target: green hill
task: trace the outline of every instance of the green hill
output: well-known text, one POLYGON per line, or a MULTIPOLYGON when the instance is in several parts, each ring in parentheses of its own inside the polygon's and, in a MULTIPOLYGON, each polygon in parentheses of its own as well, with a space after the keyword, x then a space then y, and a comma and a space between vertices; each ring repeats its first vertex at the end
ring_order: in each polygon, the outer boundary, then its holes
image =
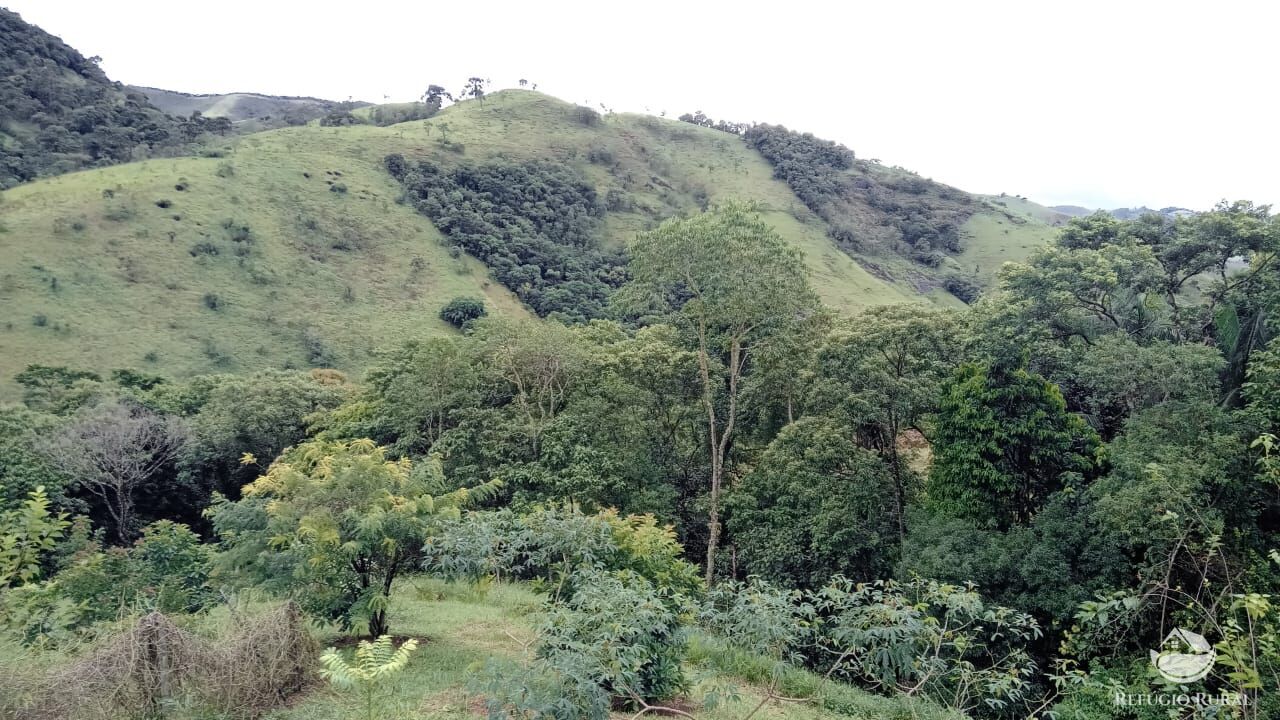
POLYGON ((358 370, 377 347, 449 329, 435 316, 443 304, 457 295, 480 295, 498 312, 524 313, 519 304, 472 259, 455 256, 434 226, 410 207, 396 203, 401 190, 382 165, 385 155, 395 152, 452 163, 521 159, 551 159, 572 165, 602 191, 619 188, 621 210, 604 216, 602 242, 618 246, 664 217, 724 198, 741 197, 763 202, 771 222, 806 254, 815 283, 832 306, 844 309, 914 299, 910 292, 873 277, 827 241, 821 224, 814 221, 763 161, 733 136, 676 122, 637 116, 613 116, 589 125, 574 120, 575 107, 536 93, 513 91, 452 107, 431 120, 383 128, 370 126, 289 128, 232 139, 219 157, 158 159, 54 177, 13 188, 0 196, 0 299, 9 311, 0 332, 0 375, 7 379, 31 362, 105 370, 127 366, 171 375, 315 364, 358 370))
MULTIPOLYGON (((538 93, 512 89, 452 106, 430 119, 389 126, 295 127, 233 137, 202 157, 156 159, 54 177, 12 188, 0 195, 0 300, 8 310, 0 334, 0 396, 13 396, 12 376, 31 362, 106 371, 126 367, 172 376, 273 367, 331 366, 358 373, 379 347, 452 330, 436 316, 443 305, 459 294, 482 297, 493 312, 521 314, 528 310, 477 261, 469 257, 401 198, 403 190, 386 169, 385 157, 394 154, 448 168, 541 162, 561 167, 595 191, 600 211, 593 232, 602 250, 624 248, 631 237, 668 217, 732 198, 756 201, 779 233, 804 253, 812 281, 827 304, 843 313, 878 304, 926 301, 958 303, 932 274, 900 255, 842 250, 832 239, 832 227, 804 204, 761 155, 736 135, 652 116, 599 114, 538 93)), ((976 199, 965 232, 970 249, 946 264, 985 266, 1000 259, 1002 246, 1029 246, 1047 237, 1052 228, 1026 215, 976 199), (1008 238, 999 218, 1019 223, 1017 237, 1008 238)), ((867 213, 849 215, 851 226, 870 228, 893 220, 867 213)))
POLYGON ((146 97, 151 104, 168 114, 178 116, 189 116, 195 113, 212 118, 226 117, 241 131, 249 131, 303 124, 320 118, 338 109, 363 107, 369 103, 346 103, 310 97, 278 96, 247 92, 216 94, 193 94, 141 86, 128 86, 129 91, 146 97))
POLYGON ((213 126, 173 119, 148 103, 146 99, 110 81, 97 65, 97 58, 87 58, 55 36, 23 21, 19 15, 0 7, 0 189, 39 177, 83 168, 113 164, 148 155, 162 148, 177 148, 213 126))

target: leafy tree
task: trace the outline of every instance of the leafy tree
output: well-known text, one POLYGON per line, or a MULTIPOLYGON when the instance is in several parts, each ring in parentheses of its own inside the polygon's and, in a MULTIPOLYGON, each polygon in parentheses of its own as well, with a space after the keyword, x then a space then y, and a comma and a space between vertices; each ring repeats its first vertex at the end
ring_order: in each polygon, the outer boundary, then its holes
POLYGON ((0 406, 0 512, 16 508, 38 487, 44 487, 54 506, 72 510, 73 503, 66 497, 66 489, 69 479, 60 472, 41 450, 39 438, 51 434, 60 423, 60 419, 55 416, 30 410, 22 406, 0 406))
POLYGON ((729 528, 741 561, 749 572, 792 587, 819 586, 837 573, 860 578, 881 577, 891 566, 898 533, 892 476, 881 457, 856 445, 853 431, 824 418, 804 418, 784 428, 728 498, 729 528))
POLYGON ((649 703, 673 696, 687 685, 682 668, 686 631, 682 617, 687 600, 654 587, 642 577, 628 571, 606 572, 586 567, 576 573, 572 585, 576 590, 562 601, 549 603, 539 634, 535 657, 515 667, 492 662, 472 680, 472 689, 484 696, 490 717, 501 718, 537 717, 562 719, 585 718, 604 720, 613 706, 623 705, 646 713, 663 709, 649 703))
POLYGON ((433 338, 425 341, 413 341, 385 357, 384 364, 369 371, 362 396, 356 403, 345 406, 320 422, 323 435, 335 438, 368 436, 386 444, 399 453, 427 452, 448 429, 456 425, 458 412, 479 405, 481 400, 481 372, 473 339, 433 338))
POLYGON ((424 544, 438 529, 443 519, 457 516, 462 505, 491 496, 498 483, 441 493, 445 481, 438 458, 430 458, 415 467, 408 459, 388 460, 385 449, 366 439, 347 442, 312 440, 288 451, 271 464, 267 472, 244 489, 245 498, 237 503, 219 502, 210 510, 215 527, 233 549, 226 561, 257 576, 267 578, 287 567, 286 576, 274 578, 273 587, 294 591, 303 606, 349 625, 357 617, 367 618, 369 635, 374 638, 388 633, 388 604, 395 578, 418 567, 424 544))
POLYGON ((963 359, 966 332, 957 314, 912 306, 889 306, 868 310, 855 319, 839 325, 827 338, 818 352, 811 402, 815 411, 833 415, 855 430, 861 443, 879 453, 887 462, 894 484, 892 516, 899 522, 899 540, 906 532, 906 509, 914 495, 914 475, 899 450, 907 430, 927 434, 926 416, 936 409, 942 385, 963 359))
POLYGON ((458 95, 459 98, 473 98, 479 100, 482 104, 486 94, 486 90, 489 80, 479 77, 470 77, 458 95))
POLYGON ((323 372, 263 371, 245 375, 202 376, 181 386, 159 389, 145 399, 154 406, 189 418, 190 440, 180 458, 181 472, 189 484, 237 497, 241 487, 256 478, 257 466, 240 462, 246 454, 266 461, 306 438, 309 417, 338 406, 353 390, 339 373, 323 372))
POLYGON ((23 402, 32 409, 59 414, 67 414, 84 405, 98 393, 97 385, 101 380, 100 375, 88 371, 76 370, 61 366, 30 365, 14 377, 15 382, 23 387, 23 402))
POLYGON ((697 354, 711 464, 706 575, 709 586, 713 582, 720 530, 719 505, 727 455, 736 428, 741 382, 751 356, 787 328, 817 312, 818 301, 808 282, 802 258, 746 205, 730 204, 688 219, 671 219, 652 232, 639 235, 631 247, 632 282, 623 303, 634 308, 657 307, 691 336, 697 354))
POLYGON ((470 322, 486 315, 487 311, 482 300, 470 297, 456 297, 449 301, 440 311, 440 318, 459 328, 463 328, 470 322))
POLYGON ((936 416, 933 440, 934 458, 928 486, 929 500, 943 512, 1004 528, 1028 522, 1053 492, 1069 484, 1068 474, 1080 477, 1092 470, 1097 437, 1079 417, 1068 412, 1060 391, 1048 381, 1018 366, 965 364, 945 385, 936 416))

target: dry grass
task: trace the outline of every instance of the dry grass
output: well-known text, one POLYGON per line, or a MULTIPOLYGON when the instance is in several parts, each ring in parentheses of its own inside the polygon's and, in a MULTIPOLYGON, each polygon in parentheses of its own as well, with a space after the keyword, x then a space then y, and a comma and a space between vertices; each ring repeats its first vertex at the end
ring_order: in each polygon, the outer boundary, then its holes
POLYGON ((198 707, 231 718, 256 718, 282 705, 305 687, 313 677, 318 648, 296 606, 289 602, 261 615, 237 618, 237 629, 228 637, 212 642, 185 630, 161 613, 151 613, 77 660, 37 679, 31 701, 14 713, 17 720, 105 720, 117 718, 165 716, 168 706, 198 707))

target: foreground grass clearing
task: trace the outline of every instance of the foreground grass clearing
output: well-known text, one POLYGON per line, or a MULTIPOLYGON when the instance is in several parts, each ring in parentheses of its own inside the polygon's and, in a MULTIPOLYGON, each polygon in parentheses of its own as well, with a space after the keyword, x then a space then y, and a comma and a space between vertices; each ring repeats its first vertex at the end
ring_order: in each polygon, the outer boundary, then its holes
MULTIPOLYGON (((387 689, 389 717, 416 720, 472 719, 485 716, 483 701, 466 693, 467 677, 474 667, 489 657, 505 657, 517 661, 527 657, 542 598, 521 585, 494 584, 486 594, 463 585, 422 578, 410 578, 398 584, 390 612, 392 630, 397 637, 419 637, 420 645, 406 668, 387 689)), ((696 632, 691 639, 687 673, 692 686, 689 696, 666 703, 694 714, 700 720, 741 720, 765 699, 771 660, 734 650, 715 639, 696 632), (733 688, 735 696, 713 708, 703 707, 701 700, 708 692, 733 688)), ((766 702, 753 717, 769 720, 816 720, 820 718, 853 718, 857 720, 964 720, 962 715, 947 713, 923 701, 881 697, 841 683, 824 683, 813 673, 791 667, 783 674, 778 693, 794 697, 821 697, 813 703, 766 702)), ((356 697, 318 685, 286 708, 266 716, 267 720, 343 720, 356 716, 356 697)), ((322 646, 348 640, 330 629, 322 638, 322 646)), ((632 718, 633 712, 614 712, 616 720, 632 718)))

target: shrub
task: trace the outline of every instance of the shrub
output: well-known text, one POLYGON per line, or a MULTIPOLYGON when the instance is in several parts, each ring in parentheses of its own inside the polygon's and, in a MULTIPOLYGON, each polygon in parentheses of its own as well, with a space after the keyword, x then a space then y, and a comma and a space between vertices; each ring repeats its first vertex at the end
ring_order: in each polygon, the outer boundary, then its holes
POLYGON ((216 311, 220 309, 224 304, 220 297, 215 293, 207 293, 202 296, 202 301, 205 307, 211 310, 216 311))
POLYGON ((686 645, 680 597, 658 590, 640 575, 628 571, 610 572, 585 568, 574 575, 575 592, 561 602, 550 600, 534 659, 519 669, 492 663, 472 681, 472 689, 484 695, 490 718, 540 717, 603 720, 615 704, 639 709, 684 690, 687 684, 681 667, 686 645))
POLYGON ((486 315, 487 311, 482 300, 471 297, 455 297, 442 308, 439 315, 441 319, 459 328, 465 327, 472 321, 486 315))
POLYGON ((406 667, 411 655, 417 646, 417 641, 412 638, 406 640, 396 649, 389 635, 383 635, 372 641, 360 641, 354 655, 354 664, 347 662, 335 648, 331 647, 319 658, 323 667, 320 676, 339 690, 357 689, 361 696, 365 720, 375 720, 380 717, 386 717, 388 712, 382 695, 387 681, 406 667))
POLYGON ((944 278, 943 287, 954 296, 967 304, 972 304, 982 292, 982 287, 973 277, 954 273, 944 278))

